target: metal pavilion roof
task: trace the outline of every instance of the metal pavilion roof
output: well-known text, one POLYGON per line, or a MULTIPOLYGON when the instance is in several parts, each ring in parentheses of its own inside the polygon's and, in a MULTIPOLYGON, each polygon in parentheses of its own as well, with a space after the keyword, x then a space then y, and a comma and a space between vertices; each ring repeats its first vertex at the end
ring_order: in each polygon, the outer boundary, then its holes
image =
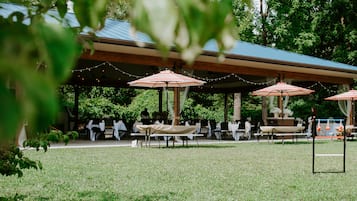
MULTIPOLYGON (((242 58, 252 61, 261 61, 273 64, 289 64, 282 67, 293 72, 295 70, 291 66, 322 69, 335 72, 344 72, 351 75, 351 78, 357 78, 357 67, 350 65, 314 57, 281 50, 241 41, 237 41, 234 48, 226 52, 226 57, 233 58, 233 59, 242 58)), ((148 36, 142 33, 137 33, 135 39, 130 33, 131 26, 129 22, 109 19, 106 19, 104 28, 97 32, 96 33, 99 42, 102 41, 116 41, 118 45, 123 42, 126 44, 133 44, 137 41, 147 44, 149 46, 153 47, 154 45, 148 36)), ((21 6, 13 4, 8 4, 0 3, 0 15, 7 16, 14 11, 18 11, 25 12, 25 9, 21 6)), ((210 41, 205 45, 203 54, 214 55, 218 53, 218 50, 215 41, 210 41)), ((65 25, 74 26, 78 26, 78 23, 73 13, 67 13, 65 25)), ((50 11, 48 21, 56 21, 50 15, 57 15, 57 11, 50 11)), ((86 33, 82 33, 85 37, 86 33)))
MULTIPOLYGON (((226 52, 226 54, 234 55, 238 55, 248 57, 282 61, 307 64, 328 67, 333 69, 357 71, 357 67, 355 66, 314 57, 273 48, 255 44, 242 41, 237 41, 234 48, 226 52)), ((104 29, 97 32, 97 36, 104 38, 121 40, 125 40, 129 41, 134 42, 137 40, 144 43, 153 44, 149 37, 142 33, 138 33, 137 37, 138 38, 134 40, 130 33, 130 23, 122 21, 107 19, 104 29)), ((218 49, 215 41, 210 41, 204 46, 204 51, 218 53, 218 49)))

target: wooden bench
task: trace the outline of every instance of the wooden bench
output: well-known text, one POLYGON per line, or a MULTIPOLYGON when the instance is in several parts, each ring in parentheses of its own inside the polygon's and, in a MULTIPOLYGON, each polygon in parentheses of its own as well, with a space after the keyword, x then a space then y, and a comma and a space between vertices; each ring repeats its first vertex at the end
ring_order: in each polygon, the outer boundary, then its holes
POLYGON ((293 142, 297 142, 297 137, 300 136, 306 136, 309 134, 305 133, 275 133, 274 136, 281 137, 282 137, 282 144, 284 144, 284 139, 287 137, 291 137, 293 142))
POLYGON ((262 133, 256 133, 252 134, 257 138, 257 141, 259 141, 259 137, 266 136, 268 137, 268 141, 269 140, 271 139, 273 142, 273 138, 276 137, 281 137, 283 145, 284 143, 284 141, 286 137, 291 137, 294 143, 294 139, 296 143, 297 139, 297 137, 300 136, 308 136, 308 133, 266 133, 260 132, 262 133))
POLYGON ((259 141, 260 137, 267 136, 268 138, 268 142, 270 139, 273 140, 273 134, 271 133, 259 132, 261 133, 255 133, 253 134, 259 143, 259 141))
MULTIPOLYGON (((182 134, 168 133, 164 134, 160 133, 161 134, 157 133, 159 134, 151 134, 150 137, 163 137, 167 137, 166 140, 166 147, 168 147, 168 137, 183 137, 182 139, 183 145, 184 146, 186 140, 186 146, 188 146, 188 137, 192 136, 194 140, 195 137, 198 146, 198 142, 197 137, 201 137, 205 135, 203 134, 198 134, 186 133, 182 134)), ((173 148, 175 145, 175 138, 173 141, 173 148)), ((160 138, 159 140, 159 147, 160 145, 160 138)), ((150 146, 150 142, 149 143, 149 147, 150 146)), ((149 140, 150 141, 150 138, 149 139, 149 140)))

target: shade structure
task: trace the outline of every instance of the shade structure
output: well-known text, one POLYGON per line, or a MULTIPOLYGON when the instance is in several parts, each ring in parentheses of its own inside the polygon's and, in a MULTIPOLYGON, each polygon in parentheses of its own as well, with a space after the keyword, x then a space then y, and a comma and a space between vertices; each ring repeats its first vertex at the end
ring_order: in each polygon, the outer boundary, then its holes
MULTIPOLYGON (((165 70, 155 74, 139 79, 127 83, 131 86, 144 87, 154 88, 165 87, 167 88, 170 87, 178 88, 181 87, 196 86, 200 86, 204 84, 206 82, 193 78, 180 74, 174 72, 169 70, 165 70)), ((175 119, 174 123, 179 123, 175 121, 179 118, 179 112, 178 108, 179 102, 178 104, 179 98, 176 96, 179 96, 179 91, 178 93, 174 93, 174 106, 175 110, 174 113, 175 119)), ((168 94, 166 89, 166 93, 167 107, 168 109, 168 94)))
POLYGON ((252 94, 258 96, 280 96, 280 108, 283 114, 282 96, 289 96, 306 95, 310 94, 314 92, 314 90, 312 90, 296 86, 288 84, 284 82, 280 82, 268 87, 254 91, 252 94))
POLYGON ((165 87, 177 87, 196 86, 200 86, 204 84, 205 82, 200 80, 179 74, 169 70, 165 70, 155 74, 127 83, 131 86, 150 87, 150 88, 165 87))
POLYGON ((357 90, 349 90, 349 91, 338 94, 327 98, 324 99, 326 100, 349 100, 353 101, 357 100, 357 90))
POLYGON ((339 101, 340 100, 352 101, 352 105, 350 113, 350 117, 349 117, 351 122, 348 123, 353 124, 354 124, 354 115, 353 111, 355 110, 354 107, 354 101, 357 100, 357 90, 353 90, 353 89, 346 92, 341 93, 330 97, 325 98, 325 100, 339 101))
POLYGON ((261 89, 255 91, 251 94, 258 96, 289 96, 306 95, 310 94, 314 92, 314 90, 312 90, 296 86, 288 84, 284 82, 279 82, 274 85, 261 89))

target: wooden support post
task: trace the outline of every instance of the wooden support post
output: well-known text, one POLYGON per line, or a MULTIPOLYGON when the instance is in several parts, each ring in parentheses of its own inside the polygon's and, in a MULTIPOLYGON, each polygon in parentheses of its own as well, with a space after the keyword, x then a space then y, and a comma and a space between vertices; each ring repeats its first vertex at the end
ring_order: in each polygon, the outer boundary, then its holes
POLYGON ((241 119, 241 93, 234 93, 234 111, 233 120, 236 121, 242 120, 241 119))
POLYGON ((174 87, 174 125, 179 125, 180 117, 180 89, 176 87, 175 89, 174 87))

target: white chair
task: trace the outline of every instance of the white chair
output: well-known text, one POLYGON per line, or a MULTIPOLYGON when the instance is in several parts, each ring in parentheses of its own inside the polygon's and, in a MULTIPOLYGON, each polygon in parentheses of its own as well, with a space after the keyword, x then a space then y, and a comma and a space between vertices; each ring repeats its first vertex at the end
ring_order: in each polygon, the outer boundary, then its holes
POLYGON ((226 134, 228 133, 230 129, 229 127, 229 123, 227 122, 220 122, 219 125, 216 126, 216 129, 214 133, 217 139, 220 140, 222 139, 222 135, 226 133, 226 134))
POLYGON ((90 139, 91 141, 95 141, 96 139, 95 135, 97 134, 93 131, 93 120, 89 120, 88 124, 86 126, 87 130, 88 128, 90 139))
MULTIPOLYGON (((193 135, 190 135, 186 137, 189 138, 187 139, 193 140, 193 135)), ((189 122, 187 121, 185 121, 185 126, 190 126, 189 122)), ((196 133, 198 129, 199 131, 199 128, 197 128, 196 131, 196 133)))
POLYGON ((207 134, 207 138, 211 138, 212 132, 212 127, 210 122, 208 119, 208 123, 207 127, 208 129, 207 134))
POLYGON ((240 138, 240 134, 242 133, 238 132, 238 131, 240 123, 240 121, 236 122, 238 123, 231 124, 231 129, 232 135, 235 141, 238 141, 240 138))
POLYGON ((250 140, 251 137, 252 125, 249 121, 245 121, 244 124, 244 133, 239 133, 243 135, 238 137, 243 137, 247 139, 248 140, 250 140))
POLYGON ((120 140, 123 135, 124 137, 126 130, 127 132, 127 129, 123 121, 121 120, 120 119, 117 123, 114 119, 113 121, 113 125, 114 133, 113 132, 114 137, 118 140, 120 140))
POLYGON ((244 137, 246 137, 249 141, 251 137, 251 123, 249 121, 245 121, 245 126, 244 130, 245 128, 244 137))

